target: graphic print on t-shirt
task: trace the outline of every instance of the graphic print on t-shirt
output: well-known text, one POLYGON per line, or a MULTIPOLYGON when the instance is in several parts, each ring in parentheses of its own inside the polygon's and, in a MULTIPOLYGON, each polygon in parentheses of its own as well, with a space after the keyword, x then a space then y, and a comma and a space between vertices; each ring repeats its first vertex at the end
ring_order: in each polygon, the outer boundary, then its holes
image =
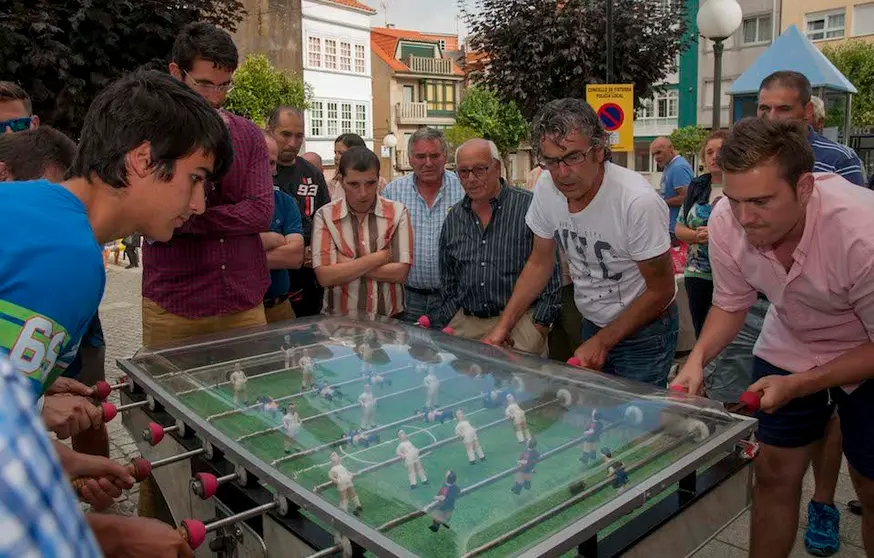
POLYGON ((302 183, 298 185, 296 195, 305 198, 303 212, 308 217, 312 217, 315 211, 315 200, 319 185, 314 183, 312 177, 302 177, 302 183))
POLYGON ((598 296, 584 296, 583 300, 587 302, 596 300, 600 302, 609 302, 613 299, 621 308, 625 306, 620 287, 623 275, 622 271, 611 271, 609 264, 620 257, 617 251, 595 231, 587 231, 579 232, 572 222, 562 220, 559 224, 555 234, 556 240, 567 254, 577 255, 569 258, 569 270, 572 277, 576 275, 588 279, 597 286, 596 292, 598 296), (578 261, 581 265, 575 265, 578 261))

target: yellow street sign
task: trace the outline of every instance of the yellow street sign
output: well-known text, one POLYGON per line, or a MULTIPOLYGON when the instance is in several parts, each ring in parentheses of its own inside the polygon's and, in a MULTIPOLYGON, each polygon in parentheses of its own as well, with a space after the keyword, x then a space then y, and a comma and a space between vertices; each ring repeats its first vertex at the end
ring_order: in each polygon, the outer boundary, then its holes
POLYGON ((634 106, 633 84, 606 84, 602 85, 587 85, 586 92, 586 100, 595 110, 610 138, 609 142, 612 151, 621 152, 632 152, 634 148, 633 126, 634 106))

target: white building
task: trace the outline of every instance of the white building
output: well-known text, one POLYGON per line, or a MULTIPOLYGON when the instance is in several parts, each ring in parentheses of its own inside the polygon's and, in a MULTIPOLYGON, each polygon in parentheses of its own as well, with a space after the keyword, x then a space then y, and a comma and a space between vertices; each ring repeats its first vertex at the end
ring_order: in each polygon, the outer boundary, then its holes
POLYGON ((371 149, 373 142, 370 30, 370 17, 377 12, 358 0, 302 0, 303 70, 304 81, 313 87, 313 100, 306 114, 306 139, 305 150, 319 153, 328 169, 333 166, 334 139, 342 133, 353 132, 363 137, 371 149))

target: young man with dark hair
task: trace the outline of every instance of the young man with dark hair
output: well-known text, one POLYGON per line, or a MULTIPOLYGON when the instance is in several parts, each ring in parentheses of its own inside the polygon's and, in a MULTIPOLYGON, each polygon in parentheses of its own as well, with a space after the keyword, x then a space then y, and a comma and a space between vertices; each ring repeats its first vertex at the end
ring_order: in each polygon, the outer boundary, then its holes
MULTIPOLYGON (((5 183, 0 190, 0 288, 0 352, 6 355, 15 369, 27 376, 32 395, 39 398, 57 387, 52 385, 73 359, 85 330, 97 310, 105 282, 101 244, 138 230, 158 241, 168 241, 176 228, 193 215, 204 211, 204 183, 223 176, 233 155, 228 132, 218 115, 199 97, 164 73, 133 73, 108 86, 96 97, 85 119, 79 148, 69 173, 72 178, 57 185, 46 180, 5 183)), ((185 542, 170 526, 145 519, 93 515, 88 518, 102 548, 110 555, 132 549, 127 555, 153 556, 173 554, 192 555, 185 542)), ((46 414, 67 415, 63 423, 66 435, 101 424, 100 408, 66 395, 45 397, 43 416, 50 425, 53 419, 46 414)), ((57 449, 67 472, 73 476, 101 477, 101 484, 130 487, 132 482, 117 463, 101 459, 102 466, 85 472, 72 470, 74 464, 102 458, 83 456, 59 445, 57 449)))
POLYGON ((217 111, 227 128, 233 143, 234 157, 229 170, 220 183, 210 184, 206 193, 206 210, 184 224, 180 223, 171 242, 155 242, 145 232, 143 287, 143 341, 145 346, 154 346, 205 334, 266 323, 262 300, 269 284, 267 260, 258 234, 268 230, 273 210, 273 198, 267 149, 260 129, 250 121, 220 109, 233 85, 233 73, 237 66, 237 51, 229 33, 207 23, 193 23, 182 29, 173 47, 170 74, 202 96, 217 111))
POLYGON ((710 255, 715 280, 713 303, 698 341, 674 383, 687 386, 692 394, 701 392, 704 366, 725 348, 743 326, 746 314, 763 292, 771 303, 754 351, 753 382, 749 389, 762 395, 757 435, 762 448, 756 460, 750 550, 751 558, 781 558, 789 555, 795 540, 803 477, 817 451, 836 406, 851 477, 864 510, 862 533, 868 555, 874 554, 874 439, 869 432, 874 410, 874 246, 868 227, 874 216, 874 192, 855 186, 835 173, 813 173, 814 151, 798 122, 747 118, 735 125, 721 148, 719 163, 724 172, 724 195, 727 201, 716 204, 708 224, 710 255))
MULTIPOLYGON (((349 149, 353 147, 367 147, 366 143, 362 137, 354 133, 343 133, 335 139, 334 146, 334 154, 335 174, 328 183, 328 188, 332 202, 345 196, 340 176, 336 169, 343 154, 349 149)), ((378 187, 380 193, 384 189, 387 183, 384 178, 380 175, 378 187)))
POLYGON ((62 132, 47 126, 44 126, 14 134, 0 135, 0 181, 29 180, 44 178, 53 182, 61 182, 66 171, 71 165, 76 152, 76 144, 62 132))
POLYGON ((331 200, 324 176, 318 169, 299 155, 305 138, 305 122, 303 113, 291 106, 279 106, 274 109, 269 116, 266 129, 276 142, 279 148, 278 165, 274 183, 282 191, 296 198, 302 220, 305 251, 303 267, 290 273, 291 288, 293 292, 291 302, 296 316, 302 317, 320 314, 322 308, 323 290, 316 279, 312 264, 312 247, 313 221, 316 212, 331 200))
POLYGON ((31 99, 25 90, 16 84, 8 81, 0 81, 0 134, 19 132, 37 128, 39 124, 39 117, 33 114, 31 99))

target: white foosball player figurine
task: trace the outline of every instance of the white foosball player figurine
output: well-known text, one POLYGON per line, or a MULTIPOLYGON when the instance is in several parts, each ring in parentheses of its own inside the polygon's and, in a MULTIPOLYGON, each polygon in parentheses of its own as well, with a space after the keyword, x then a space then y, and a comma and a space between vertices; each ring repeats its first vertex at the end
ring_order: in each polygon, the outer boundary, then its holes
POLYGON ((456 417, 458 421, 455 430, 456 435, 460 437, 464 443, 470 465, 476 464, 476 457, 479 457, 480 461, 485 461, 485 456, 479 442, 476 430, 466 419, 462 410, 458 409, 456 412, 456 417))
POLYGON ((285 453, 290 453, 292 444, 297 438, 302 426, 300 417, 296 410, 294 404, 289 404, 286 411, 285 415, 283 416, 281 425, 287 437, 284 444, 285 453))
POLYGON ((369 344, 363 342, 358 348, 359 357, 365 362, 368 363, 372 360, 373 354, 373 350, 369 344))
POLYGON ((429 484, 427 477, 420 460, 419 450, 409 441, 407 436, 403 430, 399 430, 398 435, 399 444, 396 449, 396 454, 403 459, 408 472, 408 477, 411 489, 417 489, 417 474, 423 485, 429 484))
POLYGON ((230 374, 229 379, 233 389, 233 400, 235 405, 238 405, 241 401, 245 404, 247 404, 247 391, 246 386, 248 379, 245 373, 242 371, 240 363, 236 363, 234 366, 234 371, 230 374))
POLYGON ((430 366, 423 362, 420 362, 416 365, 415 369, 417 373, 421 374, 425 374, 430 370, 430 366))
POLYGON ((284 369, 290 369, 292 366, 292 359, 294 351, 293 347, 288 347, 283 350, 284 356, 284 369))
POLYGON ((512 394, 507 394, 506 399, 507 405, 505 409, 505 415, 512 423, 518 443, 524 443, 532 439, 527 423, 525 413, 518 404, 512 394))
POLYGON ((348 511, 350 499, 354 506, 353 514, 358 517, 363 508, 354 487, 352 474, 342 464, 339 456, 335 451, 329 456, 332 466, 329 472, 329 478, 334 484, 338 492, 340 501, 340 506, 343 511, 348 511))
POLYGON ((424 385, 426 389, 426 401, 425 405, 427 408, 431 408, 435 407, 437 399, 437 395, 440 383, 438 379, 431 368, 429 367, 427 374, 424 379, 424 385))
POLYGON ((371 386, 369 384, 365 384, 363 393, 359 397, 359 406, 361 410, 361 429, 368 429, 374 427, 374 418, 376 403, 376 399, 373 395, 371 386))
POLYGON ((299 361, 299 365, 302 374, 301 387, 301 391, 305 391, 312 388, 314 381, 314 373, 313 375, 314 365, 313 361, 309 353, 305 348, 299 361))
POLYGON ((363 339, 366 344, 374 343, 377 339, 377 335, 374 329, 370 328, 367 328, 364 333, 363 339))

